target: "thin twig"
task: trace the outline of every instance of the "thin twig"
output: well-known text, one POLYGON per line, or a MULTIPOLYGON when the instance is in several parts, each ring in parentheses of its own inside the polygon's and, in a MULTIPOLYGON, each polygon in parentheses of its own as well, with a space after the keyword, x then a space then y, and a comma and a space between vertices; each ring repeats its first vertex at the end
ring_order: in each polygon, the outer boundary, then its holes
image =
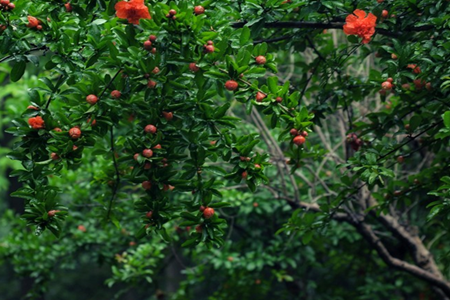
POLYGON ((106 91, 110 86, 114 80, 115 80, 118 75, 122 70, 123 69, 119 69, 116 73, 111 79, 105 87, 100 95, 99 94, 98 100, 100 100, 106 91))
MULTIPOLYGON (((120 182, 120 175, 118 166, 115 155, 114 137, 114 133, 113 130, 114 126, 111 126, 110 131, 110 149, 112 154, 114 169, 115 167, 115 172, 116 182, 114 185, 113 189, 112 196, 109 202, 108 207, 106 218, 106 220, 109 220, 111 211, 112 209, 112 205, 116 196, 120 182)), ((111 79, 105 87, 99 97, 99 99, 104 95, 106 91, 121 71, 121 69, 119 69, 116 73, 111 79)))
POLYGON ((59 79, 58 79, 57 83, 54 88, 51 95, 50 96, 45 106, 45 109, 49 109, 48 108, 52 100, 54 95, 59 89, 59 88, 62 84, 64 80, 63 79, 65 78, 64 75, 60 75, 59 79))
POLYGON ((395 152, 400 149, 407 144, 414 140, 418 137, 425 133, 429 130, 435 127, 443 122, 442 120, 440 121, 435 123, 425 129, 421 132, 414 136, 410 136, 412 137, 408 140, 404 142, 392 150, 385 154, 381 156, 377 159, 377 162, 395 152))
MULTIPOLYGON (((42 45, 44 46, 36 47, 32 48, 28 50, 21 54, 27 54, 35 51, 44 50, 48 50, 48 47, 46 45, 42 45)), ((15 55, 9 55, 4 57, 0 59, 0 63, 7 61, 7 60, 12 58, 18 54, 13 54, 15 55)))
POLYGON ((116 182, 114 185, 113 189, 112 196, 109 202, 106 220, 109 220, 113 202, 116 196, 120 182, 120 175, 115 155, 114 141, 113 126, 111 126, 110 131, 110 142, 112 155, 114 167, 115 169, 116 182))

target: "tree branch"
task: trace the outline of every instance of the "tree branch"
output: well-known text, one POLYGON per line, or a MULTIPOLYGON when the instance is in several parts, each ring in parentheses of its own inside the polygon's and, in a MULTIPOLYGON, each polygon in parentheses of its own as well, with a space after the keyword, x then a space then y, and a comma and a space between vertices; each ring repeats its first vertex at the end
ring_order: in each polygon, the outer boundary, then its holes
POLYGON ((392 257, 382 242, 378 237, 373 231, 371 227, 367 224, 360 222, 352 223, 358 231, 372 246, 377 252, 382 259, 387 265, 409 273, 416 277, 421 279, 429 283, 434 286, 438 287, 446 296, 450 297, 450 284, 445 280, 417 266, 396 258, 392 257))
MULTIPOLYGON (((378 218, 383 225, 397 237, 397 238, 408 246, 412 253, 412 256, 416 264, 425 269, 431 272, 440 278, 443 278, 442 275, 437 267, 431 254, 425 247, 420 239, 417 235, 410 232, 403 226, 399 224, 397 219, 388 214, 382 214, 378 218)), ((373 210, 372 212, 374 215, 375 213, 373 210)))
MULTIPOLYGON (((273 147, 275 151, 275 155, 282 160, 282 164, 285 170, 287 171, 286 174, 291 183, 291 185, 294 190, 295 201, 300 201, 300 196, 297 184, 290 171, 285 160, 283 152, 280 147, 276 140, 275 140, 271 134, 269 134, 268 137, 270 141, 266 142, 269 149, 273 147)), ((262 119, 257 109, 253 106, 251 114, 253 115, 256 121, 262 129, 261 134, 270 132, 265 123, 262 119)), ((283 184, 284 182, 284 176, 281 176, 283 184)))
POLYGON ((416 135, 415 136, 411 136, 410 139, 409 139, 398 146, 385 154, 381 156, 377 159, 377 163, 379 161, 400 149, 407 144, 414 140, 418 137, 425 133, 429 130, 437 126, 443 122, 443 120, 441 120, 431 125, 416 135))
MULTIPOLYGON (((425 246, 422 241, 414 230, 409 230, 404 226, 399 223, 397 218, 395 218, 391 215, 385 213, 377 214, 375 210, 371 210, 370 214, 374 217, 379 220, 381 224, 391 232, 398 240, 407 245, 409 249, 416 264, 422 268, 434 274, 438 277, 442 279, 443 278, 442 274, 436 264, 432 255, 429 251, 425 246)), ((377 201, 369 194, 369 206, 372 207, 378 205, 377 201)))
MULTIPOLYGON (((332 22, 326 23, 303 21, 287 21, 283 22, 273 22, 265 23, 264 26, 266 28, 298 28, 321 29, 343 29, 344 22, 332 22)), ((390 36, 395 37, 400 36, 404 34, 404 32, 418 32, 430 30, 435 27, 431 25, 423 25, 421 26, 417 26, 405 28, 403 32, 392 32, 388 30, 380 28, 376 28, 376 32, 382 35, 390 36)), ((245 22, 235 22, 230 25, 234 28, 242 28, 248 23, 244 21, 245 22)))
MULTIPOLYGON (((28 50, 21 54, 27 54, 36 51, 42 50, 47 51, 48 49, 47 45, 42 45, 44 46, 35 47, 28 50)), ((0 63, 1 63, 8 60, 9 59, 17 55, 17 54, 13 55, 9 55, 4 57, 0 59, 0 63)))
MULTIPOLYGON (((445 299, 450 296, 450 283, 445 280, 439 273, 435 274, 433 268, 425 269, 402 260, 392 257, 382 242, 372 229, 370 225, 364 223, 364 219, 358 220, 354 218, 350 218, 348 214, 334 212, 332 216, 334 220, 347 222, 355 227, 360 234, 366 239, 377 252, 380 257, 387 265, 409 273, 414 276, 429 283, 433 286, 438 288, 437 292, 446 295, 445 299)), ((308 211, 317 212, 323 212, 317 204, 301 202, 297 202, 293 199, 286 197, 279 197, 276 192, 269 186, 263 186, 266 188, 279 199, 285 200, 293 208, 302 208, 308 211)), ((386 222, 391 229, 397 231, 402 235, 404 240, 409 244, 413 243, 418 250, 418 253, 424 253, 420 246, 411 239, 410 234, 399 225, 398 222, 392 218, 385 218, 382 222, 386 222)), ((430 260, 433 260, 431 256, 422 258, 430 260)))
MULTIPOLYGON (((267 189, 273 195, 275 199, 285 200, 293 209, 299 209, 299 208, 307 210, 305 211, 319 212, 323 212, 320 208, 318 204, 314 203, 309 203, 301 201, 297 201, 294 199, 284 196, 280 196, 276 190, 272 187, 267 185, 261 185, 261 187, 263 187, 267 189)), ((338 221, 348 221, 349 219, 348 215, 344 213, 337 212, 333 215, 333 219, 337 220, 338 221)))

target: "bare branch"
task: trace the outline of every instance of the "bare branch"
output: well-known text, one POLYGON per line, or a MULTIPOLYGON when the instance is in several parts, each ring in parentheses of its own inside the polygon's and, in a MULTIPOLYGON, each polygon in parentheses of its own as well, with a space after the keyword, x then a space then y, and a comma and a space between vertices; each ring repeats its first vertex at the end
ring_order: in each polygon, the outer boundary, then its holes
MULTIPOLYGON (((322 23, 318 22, 298 21, 286 21, 284 22, 273 22, 265 23, 264 26, 266 28, 296 28, 319 29, 343 29, 344 22, 336 22, 322 23)), ((425 25, 421 26, 417 26, 405 28, 403 32, 394 32, 381 28, 377 28, 376 31, 379 34, 394 37, 400 36, 406 32, 418 32, 430 30, 436 27, 430 25, 425 25)), ((230 25, 234 28, 241 28, 245 26, 247 22, 235 22, 230 25)))
POLYGON ((387 265, 409 273, 416 277, 428 282, 434 286, 438 287, 446 296, 450 296, 450 284, 444 279, 438 276, 427 270, 425 270, 415 265, 409 263, 405 261, 392 257, 382 242, 378 237, 373 231, 370 225, 366 224, 362 222, 352 223, 358 231, 372 246, 377 252, 382 259, 387 265))
MULTIPOLYGON (((378 217, 375 210, 371 210, 371 214, 379 220, 381 224, 394 234, 402 243, 406 244, 411 252, 412 256, 414 260, 417 265, 434 274, 438 277, 442 279, 443 277, 434 260, 432 255, 429 251, 425 246, 422 241, 417 234, 417 229, 411 228, 407 228, 399 223, 398 219, 389 214, 381 213, 378 217)), ((378 205, 377 201, 373 197, 369 196, 369 206, 374 206, 378 205)))

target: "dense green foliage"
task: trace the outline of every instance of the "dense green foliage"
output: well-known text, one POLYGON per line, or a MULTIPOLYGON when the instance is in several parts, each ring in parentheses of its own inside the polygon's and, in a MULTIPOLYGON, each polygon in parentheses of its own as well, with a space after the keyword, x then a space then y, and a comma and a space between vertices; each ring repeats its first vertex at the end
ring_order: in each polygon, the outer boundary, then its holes
POLYGON ((115 1, 94 0, 65 2, 16 0, 14 9, 0 11, 0 57, 1 101, 0 196, 7 201, 1 202, 0 259, 5 274, 13 274, 0 289, 10 300, 20 297, 19 284, 35 299, 77 299, 91 295, 90 289, 100 289, 104 299, 273 299, 450 299, 449 246, 447 238, 450 182, 449 161, 450 122, 449 1, 312 1, 308 0, 168 1, 146 1, 152 19, 141 19, 138 25, 116 17, 115 1), (363 45, 361 36, 344 34, 342 30, 348 16, 358 8, 377 17, 375 32, 363 45), (193 13, 196 5, 205 7, 205 13, 193 13), (8 175, 15 189, 8 191, 8 175), (149 35, 157 36, 148 48, 149 35), (77 294, 67 292, 76 288, 84 291, 77 294))

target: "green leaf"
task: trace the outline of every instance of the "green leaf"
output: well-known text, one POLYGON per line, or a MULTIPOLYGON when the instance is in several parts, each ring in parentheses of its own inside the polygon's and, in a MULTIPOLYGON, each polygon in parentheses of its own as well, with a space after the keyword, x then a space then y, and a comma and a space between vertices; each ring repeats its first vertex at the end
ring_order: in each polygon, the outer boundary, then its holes
POLYGON ((146 229, 144 225, 143 227, 141 227, 135 235, 136 238, 139 239, 143 238, 146 234, 146 229))
POLYGON ((209 72, 205 72, 204 75, 209 78, 218 79, 230 79, 228 75, 224 73, 220 72, 212 71, 207 71, 209 72))
POLYGON ((246 71, 245 72, 244 74, 246 78, 256 78, 264 76, 266 72, 266 70, 265 68, 261 68, 255 67, 257 68, 252 68, 246 71))
POLYGON ((278 70, 275 64, 271 62, 269 63, 267 63, 264 65, 274 73, 278 73, 278 70))
POLYGON ((257 18, 255 19, 250 21, 245 24, 245 27, 249 27, 255 24, 256 23, 257 23, 263 20, 263 18, 257 18))
POLYGON ((255 183, 251 180, 247 180, 247 185, 252 192, 255 192, 256 191, 256 187, 255 183))
POLYGON ((226 103, 226 104, 216 109, 216 112, 214 114, 214 118, 217 119, 222 118, 230 107, 231 105, 230 103, 226 103))
POLYGON ((101 25, 107 22, 107 20, 103 19, 98 19, 94 20, 91 24, 92 25, 101 25))
POLYGON ((359 40, 357 36, 353 35, 349 35, 347 38, 347 40, 351 43, 355 43, 353 44, 359 43, 359 40))
POLYGON ((444 121, 445 126, 450 129, 450 111, 446 111, 442 116, 444 121))
MULTIPOLYGON (((415 116, 411 117, 409 124, 410 124, 410 131, 413 131, 419 127, 421 123, 422 119, 420 116, 421 115, 413 115, 415 116)), ((445 123, 445 118, 444 121, 445 123)))
POLYGON ((51 163, 53 160, 51 159, 50 159, 43 161, 35 162, 36 165, 43 165, 51 163))
POLYGON ((46 77, 41 77, 39 80, 43 82, 44 84, 48 86, 51 91, 55 90, 55 88, 52 82, 46 77))
POLYGON ((227 170, 226 172, 223 168, 216 166, 206 166, 205 165, 204 170, 208 170, 215 174, 222 176, 226 175, 227 174, 227 170))
POLYGON ((366 155, 365 155, 367 160, 369 164, 373 165, 376 164, 377 159, 376 154, 372 153, 366 153, 366 155))
POLYGON ((27 199, 31 199, 35 198, 34 194, 31 189, 31 191, 30 192, 22 191, 16 191, 12 193, 11 192, 11 196, 27 199))
POLYGON ((231 206, 231 204, 227 202, 218 202, 216 203, 211 203, 207 206, 214 208, 219 208, 224 207, 231 206))
POLYGON ((189 220, 194 221, 198 221, 199 219, 199 218, 190 213, 186 212, 183 212, 179 215, 182 217, 189 220))
POLYGON ((52 224, 51 224, 46 227, 53 233, 56 238, 59 238, 60 234, 60 232, 59 228, 58 228, 52 224))
POLYGON ((312 239, 313 235, 314 235, 314 231, 307 231, 304 235, 303 233, 302 239, 302 243, 305 245, 309 244, 312 239))
POLYGON ((115 59, 116 59, 119 54, 119 52, 116 47, 112 42, 108 42, 107 44, 109 49, 109 52, 112 58, 115 59))
POLYGON ((13 65, 10 76, 11 81, 14 82, 18 81, 23 75, 25 71, 26 67, 26 62, 24 61, 20 61, 13 65))
POLYGON ((166 242, 170 242, 171 239, 170 238, 165 228, 160 229, 162 230, 158 230, 158 233, 162 239, 166 242))
POLYGON ((240 44, 241 46, 245 46, 247 44, 251 42, 250 37, 250 29, 246 26, 242 28, 241 33, 240 40, 240 44))
POLYGON ((368 183, 371 184, 375 181, 378 175, 377 173, 371 173, 368 180, 368 183))
POLYGON ((182 244, 182 247, 188 247, 198 243, 198 238, 196 237, 194 238, 192 238, 188 240, 182 244))
POLYGON ((274 76, 267 78, 267 80, 268 86, 271 93, 276 94, 278 91, 278 77, 274 76))

